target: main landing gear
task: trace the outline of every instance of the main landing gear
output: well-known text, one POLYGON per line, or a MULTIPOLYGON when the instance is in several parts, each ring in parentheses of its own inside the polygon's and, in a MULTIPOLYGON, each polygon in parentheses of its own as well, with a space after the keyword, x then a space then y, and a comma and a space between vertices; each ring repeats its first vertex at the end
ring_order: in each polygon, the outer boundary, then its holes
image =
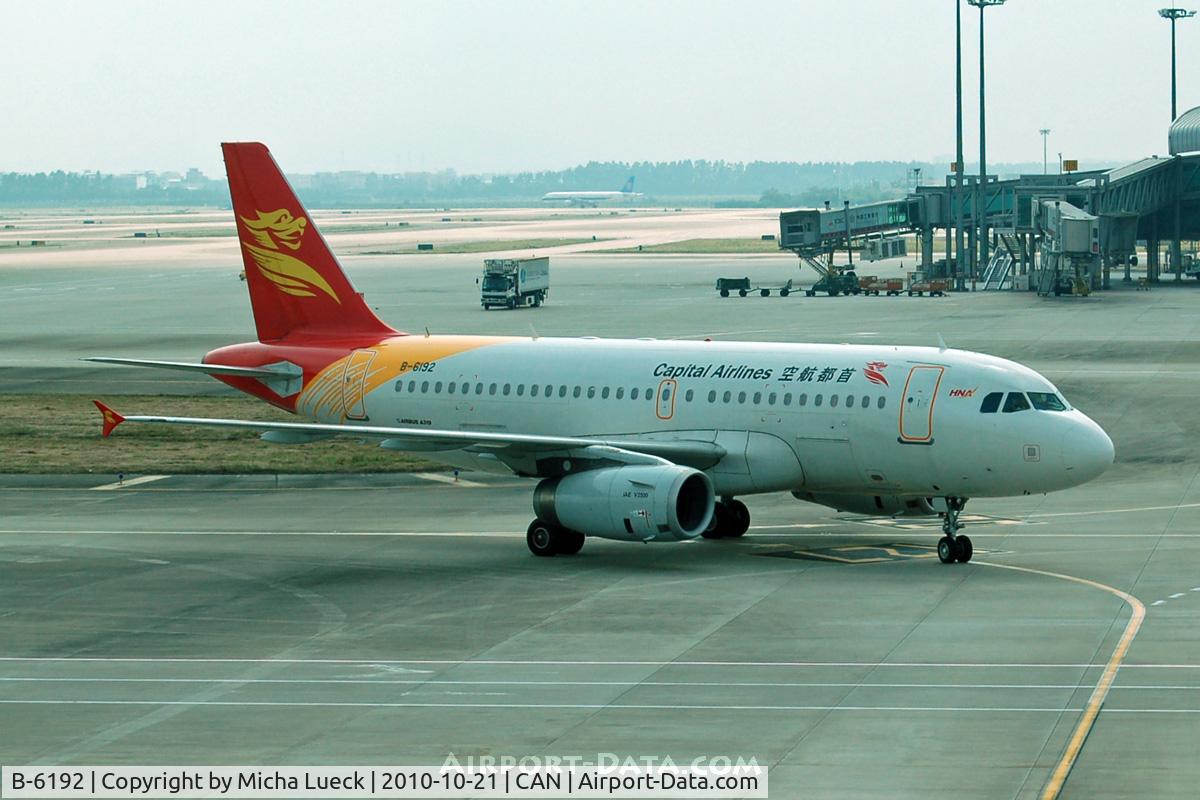
POLYGON ((536 518, 527 529, 527 545, 534 555, 545 557, 557 555, 572 555, 578 553, 584 544, 585 536, 581 533, 575 532, 536 518))
POLYGON ((957 497, 946 497, 947 511, 942 513, 942 527, 944 535, 938 542, 937 547, 938 557, 942 563, 966 563, 970 561, 973 554, 973 544, 967 535, 956 535, 958 530, 962 529, 963 525, 959 523, 958 518, 965 505, 966 499, 957 497))
POLYGON ((708 528, 701 534, 706 539, 717 539, 725 537, 740 537, 748 530, 750 522, 750 513, 744 503, 732 498, 723 498, 715 504, 713 517, 708 528))

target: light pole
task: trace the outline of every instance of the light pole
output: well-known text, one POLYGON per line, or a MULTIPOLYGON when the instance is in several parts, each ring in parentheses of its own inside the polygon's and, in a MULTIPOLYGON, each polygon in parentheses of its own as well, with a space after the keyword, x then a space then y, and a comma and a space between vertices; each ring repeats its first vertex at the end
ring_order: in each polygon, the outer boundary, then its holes
POLYGON ((984 11, 988 6, 1001 6, 1006 0, 968 0, 969 5, 979 7, 979 26, 980 42, 979 46, 980 74, 979 80, 980 96, 979 106, 980 122, 979 126, 980 148, 979 181, 976 189, 978 200, 975 210, 977 216, 979 251, 979 265, 985 266, 989 256, 988 228, 985 197, 986 191, 985 80, 984 27, 984 11))
POLYGON ((1196 12, 1179 8, 1163 8, 1158 11, 1160 16, 1170 20, 1171 24, 1171 118, 1173 122, 1177 118, 1176 101, 1176 49, 1175 44, 1176 38, 1175 34, 1176 20, 1195 16, 1196 12))
POLYGON ((956 288, 960 290, 964 288, 965 268, 963 258, 964 237, 963 224, 964 215, 962 190, 963 178, 963 131, 962 108, 961 0, 955 0, 956 10, 956 159, 955 166, 954 211, 952 218, 955 225, 955 268, 958 284, 956 288))
POLYGON ((1043 174, 1047 175, 1047 146, 1048 136, 1051 130, 1047 128, 1039 129, 1039 133, 1043 136, 1043 174))

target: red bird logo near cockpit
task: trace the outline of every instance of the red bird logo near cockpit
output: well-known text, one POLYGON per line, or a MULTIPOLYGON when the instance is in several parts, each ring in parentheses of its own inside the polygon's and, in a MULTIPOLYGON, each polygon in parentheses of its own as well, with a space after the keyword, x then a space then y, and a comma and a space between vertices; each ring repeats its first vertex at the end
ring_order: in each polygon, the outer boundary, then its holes
POLYGON ((885 362, 877 361, 867 362, 864 374, 868 381, 875 384, 881 384, 885 386, 889 386, 887 379, 881 371, 888 366, 885 362))

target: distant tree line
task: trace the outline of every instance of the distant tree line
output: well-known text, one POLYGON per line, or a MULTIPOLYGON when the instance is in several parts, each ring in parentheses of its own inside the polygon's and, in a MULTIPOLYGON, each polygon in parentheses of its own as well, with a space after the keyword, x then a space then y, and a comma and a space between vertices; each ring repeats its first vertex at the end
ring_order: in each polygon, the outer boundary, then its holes
MULTIPOLYGON (((593 162, 563 170, 493 175, 461 175, 453 170, 391 174, 368 172, 332 172, 289 176, 306 204, 316 207, 394 207, 463 204, 496 205, 537 203, 546 192, 570 190, 618 190, 631 175, 636 177, 636 190, 645 194, 645 202, 687 201, 718 205, 817 206, 828 200, 837 205, 844 199, 859 202, 901 196, 910 188, 913 168, 920 168, 926 182, 942 178, 947 165, 896 161, 828 162, 741 162, 683 160, 666 162, 593 162)), ((208 179, 191 169, 185 178, 177 173, 114 175, 92 172, 0 173, 0 206, 150 205, 229 206, 228 190, 223 179, 208 179)), ((997 165, 1002 175, 1036 171, 1040 164, 997 165)))

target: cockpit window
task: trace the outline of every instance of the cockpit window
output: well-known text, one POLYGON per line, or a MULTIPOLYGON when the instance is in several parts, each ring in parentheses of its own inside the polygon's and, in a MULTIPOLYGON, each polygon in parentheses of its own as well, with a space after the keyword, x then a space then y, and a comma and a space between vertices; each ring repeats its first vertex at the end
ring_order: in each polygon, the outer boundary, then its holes
POLYGON ((980 413, 995 413, 999 408, 1003 396, 1003 392, 994 392, 986 395, 981 403, 980 413))
POLYGON ((1030 409, 1030 405, 1024 394, 1019 392, 1010 392, 1005 401, 1003 409, 1003 413, 1012 413, 1030 409))
POLYGON ((1068 410, 1065 403, 1056 393, 1042 392, 1029 392, 1028 395, 1034 409, 1042 411, 1054 411, 1059 412, 1068 410))

